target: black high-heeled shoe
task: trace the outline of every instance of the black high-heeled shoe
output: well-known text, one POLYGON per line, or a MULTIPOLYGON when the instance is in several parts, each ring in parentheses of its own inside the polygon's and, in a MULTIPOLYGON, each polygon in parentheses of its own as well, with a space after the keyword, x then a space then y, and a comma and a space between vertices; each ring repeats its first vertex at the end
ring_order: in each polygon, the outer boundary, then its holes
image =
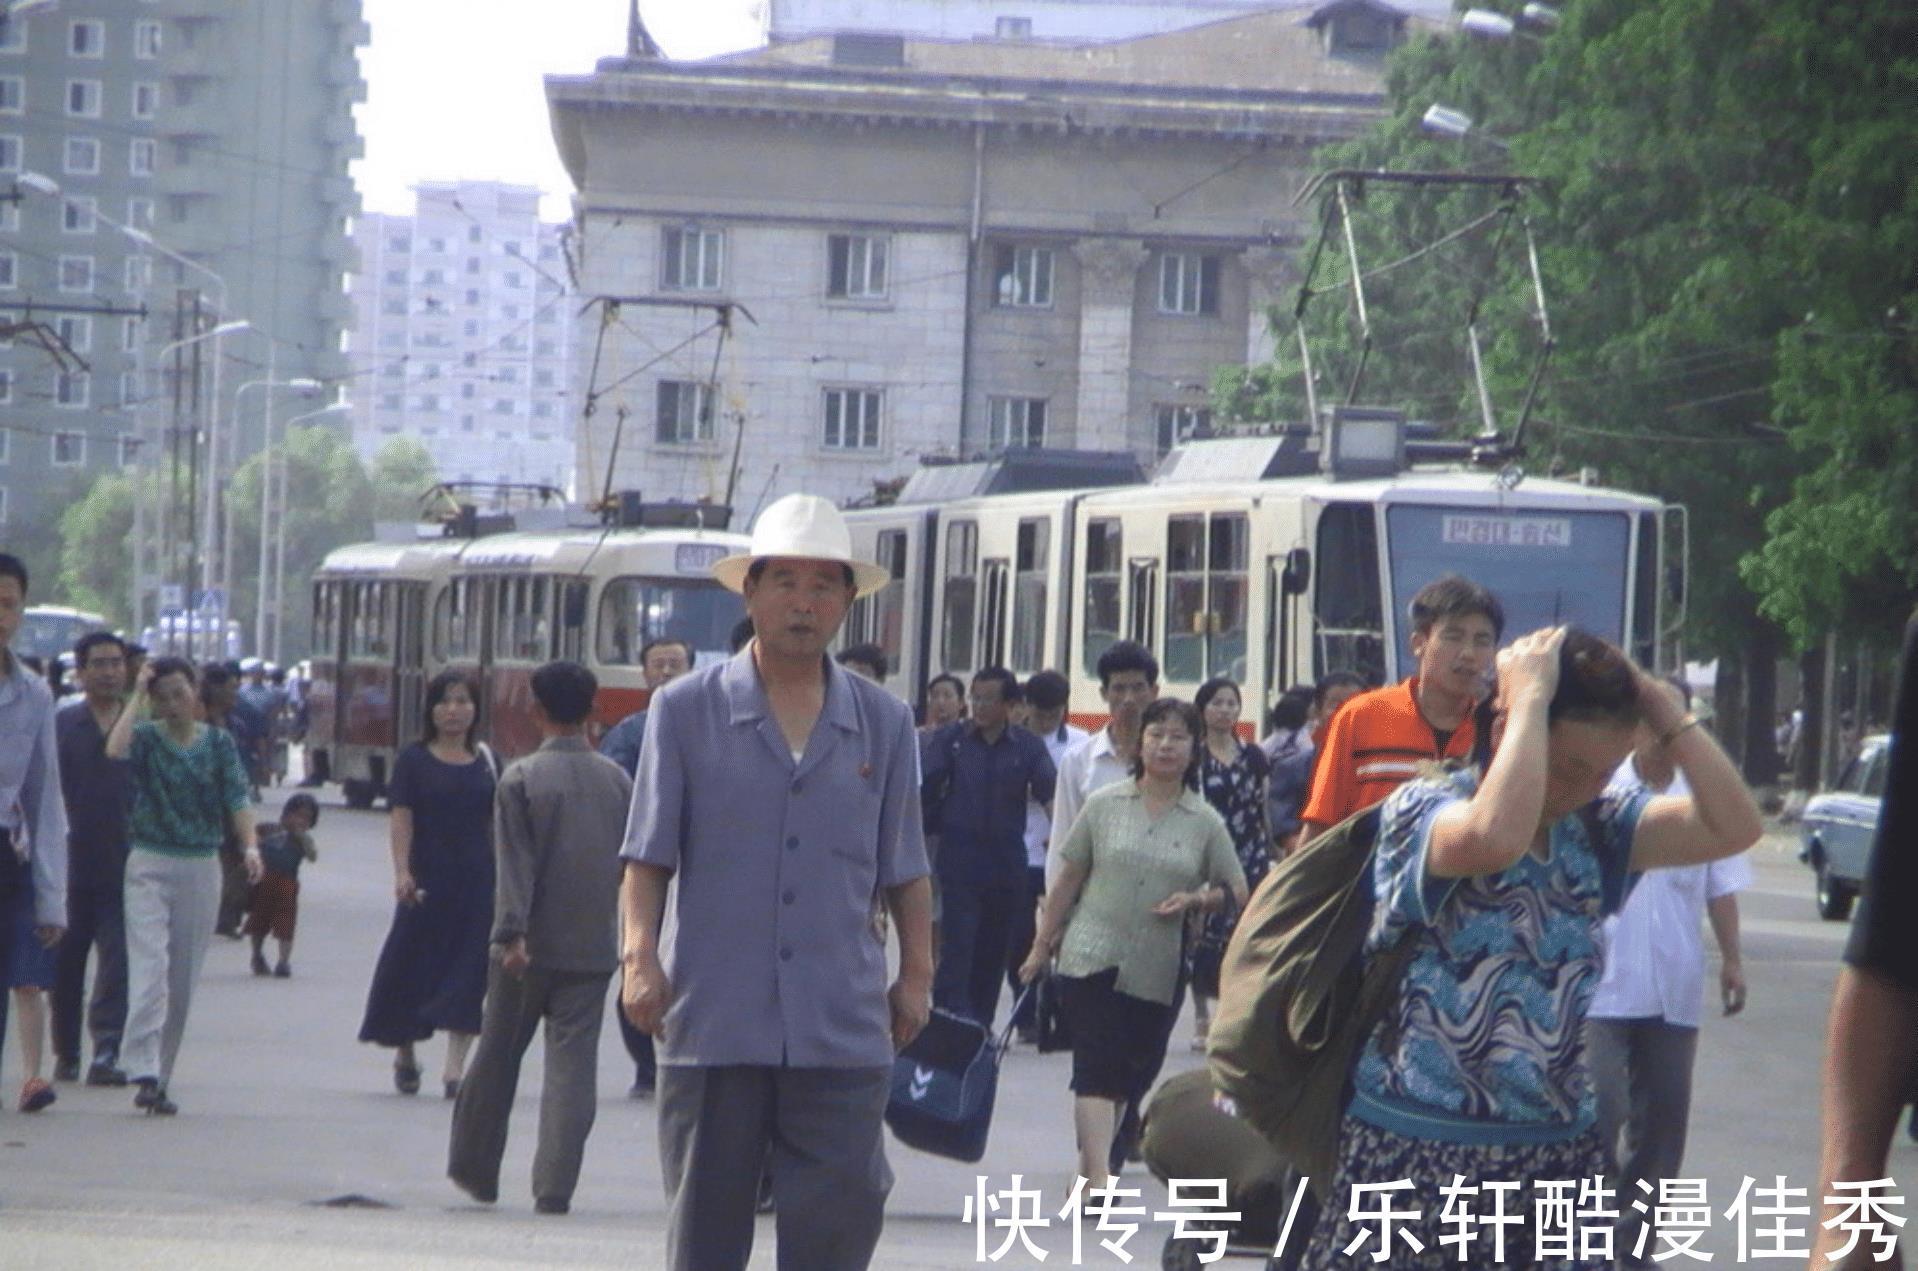
POLYGON ((396 1059, 394 1066, 394 1082, 396 1090, 403 1095, 416 1095, 420 1089, 421 1079, 421 1070, 417 1063, 396 1059))
POLYGON ((150 1116, 170 1116, 178 1114, 178 1107, 167 1096, 165 1088, 155 1078, 141 1078, 135 1083, 138 1088, 134 1097, 134 1105, 150 1116))

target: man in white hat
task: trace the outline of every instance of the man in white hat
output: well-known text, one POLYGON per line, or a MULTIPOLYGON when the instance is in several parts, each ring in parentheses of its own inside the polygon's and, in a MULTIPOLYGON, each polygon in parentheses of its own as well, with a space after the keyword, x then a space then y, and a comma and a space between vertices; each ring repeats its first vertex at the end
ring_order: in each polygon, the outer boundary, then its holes
POLYGON ((683 675, 652 696, 624 847, 622 1007, 634 1025, 658 1038, 658 1124, 669 1217, 668 1265, 678 1271, 745 1269, 751 1253, 757 1183, 770 1153, 780 1268, 864 1268, 872 1259, 892 1178, 883 1150, 883 1119, 893 1055, 923 1028, 931 1006, 930 884, 920 825, 915 725, 906 704, 825 656, 851 602, 887 585, 883 567, 853 559, 849 533, 837 509, 817 496, 791 495, 768 507, 755 525, 749 553, 716 562, 713 576, 744 596, 756 637, 729 661, 683 675), (888 987, 885 951, 869 921, 875 897, 883 897, 900 937, 900 972, 888 987))

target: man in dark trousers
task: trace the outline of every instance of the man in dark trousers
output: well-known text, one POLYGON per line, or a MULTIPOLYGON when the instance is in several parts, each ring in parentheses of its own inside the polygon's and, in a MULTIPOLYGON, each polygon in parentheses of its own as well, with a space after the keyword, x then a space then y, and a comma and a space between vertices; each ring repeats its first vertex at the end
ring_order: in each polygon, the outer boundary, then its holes
POLYGON ((942 1009, 967 1016, 991 1029, 1013 930, 1033 901, 1028 876, 1025 834, 1028 801, 1050 811, 1057 775, 1046 745, 1031 733, 1010 723, 1010 712, 1021 691, 1017 679, 1004 667, 986 667, 974 674, 968 697, 970 718, 944 726, 924 746, 923 796, 942 845, 936 864, 942 899, 940 955, 934 982, 934 1004, 942 1009))
POLYGON ((125 644, 107 631, 84 635, 75 647, 75 665, 84 696, 61 707, 55 719, 63 791, 68 818, 69 924, 60 948, 52 1000, 52 1020, 56 1081, 79 1079, 83 1017, 93 1041, 93 1060, 86 1073, 87 1085, 120 1087, 127 1080, 118 1065, 119 1046, 127 1012, 127 962, 122 902, 128 848, 127 823, 131 793, 128 762, 106 757, 105 739, 124 706, 127 682, 125 644), (97 950, 90 1006, 85 992, 87 964, 91 950, 97 950))
POLYGON ((568 1213, 588 1133, 595 1119, 597 1052, 608 983, 618 960, 617 901, 621 869, 620 851, 632 784, 615 763, 595 753, 583 734, 597 688, 596 677, 580 664, 563 660, 540 667, 532 676, 533 716, 544 740, 537 751, 511 765, 501 777, 495 803, 495 847, 498 865, 493 950, 479 1044, 455 1103, 447 1176, 478 1201, 494 1202, 522 1057, 543 1021, 546 1035, 545 1075, 532 1185, 537 1209, 542 1214, 568 1213))

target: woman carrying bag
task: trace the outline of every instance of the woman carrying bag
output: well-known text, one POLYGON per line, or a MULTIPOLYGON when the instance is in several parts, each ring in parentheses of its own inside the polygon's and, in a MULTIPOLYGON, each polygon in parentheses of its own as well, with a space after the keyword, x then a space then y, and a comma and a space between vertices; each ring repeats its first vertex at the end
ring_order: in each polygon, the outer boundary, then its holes
POLYGON ((1202 722, 1190 703, 1165 697, 1146 707, 1133 777, 1092 793, 1058 850, 1061 868, 1046 898, 1031 951, 1019 971, 1026 984, 1043 974, 1054 955, 1073 1035, 1073 1093, 1079 1172, 1094 1187, 1107 1185, 1109 1152, 1120 1110, 1164 1060, 1182 955, 1182 934, 1187 915, 1245 902, 1246 881, 1226 825, 1196 790, 1202 722))

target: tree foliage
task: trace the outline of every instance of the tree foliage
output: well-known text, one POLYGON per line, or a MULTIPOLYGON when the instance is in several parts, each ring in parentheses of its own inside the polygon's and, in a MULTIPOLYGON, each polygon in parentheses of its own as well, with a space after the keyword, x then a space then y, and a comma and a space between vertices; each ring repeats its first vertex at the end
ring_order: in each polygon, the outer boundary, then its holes
POLYGON ((99 613, 117 627, 129 626, 135 489, 133 481, 123 473, 111 472, 101 475, 80 499, 69 504, 59 518, 60 552, 60 594, 73 606, 99 613))

